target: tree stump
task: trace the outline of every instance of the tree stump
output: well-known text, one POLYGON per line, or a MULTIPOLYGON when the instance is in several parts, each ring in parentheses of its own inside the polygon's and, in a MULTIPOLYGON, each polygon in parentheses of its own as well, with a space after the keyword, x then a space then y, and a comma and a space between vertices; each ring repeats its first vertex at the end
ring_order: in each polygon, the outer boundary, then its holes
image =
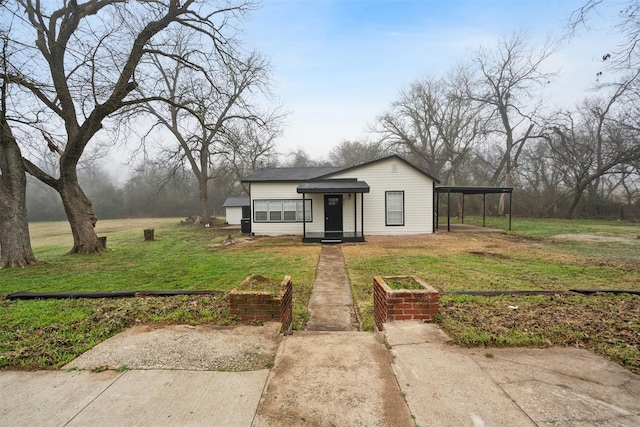
POLYGON ((98 237, 98 239, 104 249, 106 249, 107 245, 107 236, 101 236, 103 237, 98 237))
POLYGON ((144 232, 144 237, 145 241, 153 241, 154 239, 154 229, 145 229, 144 232))

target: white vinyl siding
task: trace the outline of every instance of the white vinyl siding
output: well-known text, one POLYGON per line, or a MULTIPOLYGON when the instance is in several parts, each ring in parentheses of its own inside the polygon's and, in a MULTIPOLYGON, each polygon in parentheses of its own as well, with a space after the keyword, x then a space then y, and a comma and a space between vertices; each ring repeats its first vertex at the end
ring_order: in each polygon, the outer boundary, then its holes
POLYGON ((404 226, 404 192, 400 191, 388 191, 385 193, 386 201, 386 226, 404 226))
MULTIPOLYGON (((384 161, 377 162, 330 175, 331 179, 356 178, 361 181, 365 181, 370 187, 370 193, 364 193, 364 236, 371 235, 403 235, 429 233, 433 233, 433 180, 398 159, 391 158, 384 161), (404 226, 391 225, 387 224, 386 192, 404 191, 404 226)), ((345 226, 352 224, 354 219, 346 219, 347 213, 353 218, 353 204, 348 208, 345 202, 345 226)), ((357 224, 360 229, 361 203, 361 194, 357 194, 357 224)))
MULTIPOLYGON (((361 213, 364 212, 364 235, 399 235, 429 233, 433 232, 433 180, 396 158, 390 158, 383 161, 373 163, 333 174, 327 178, 335 179, 356 178, 360 181, 365 181, 370 187, 370 193, 361 194, 343 193, 343 227, 345 232, 352 232, 355 224, 359 233, 362 222, 361 213), (386 193, 403 191, 403 208, 404 226, 387 225, 386 193)), ((267 222, 268 210, 265 205, 263 212, 257 209, 258 202, 302 200, 302 195, 296 192, 299 182, 260 182, 251 184, 251 198, 253 206, 252 231, 257 235, 303 235, 303 222, 267 222), (262 220, 258 219, 258 214, 263 216, 262 220)), ((324 232, 324 194, 306 194, 306 199, 311 201, 311 209, 306 209, 307 221, 304 227, 308 233, 324 232)), ((282 218, 291 216, 290 209, 291 205, 284 205, 282 218)), ((300 217, 302 208, 300 203, 297 207, 296 219, 300 217)))
POLYGON ((242 207, 226 207, 225 210, 226 222, 230 225, 239 225, 241 224, 242 214, 242 207))

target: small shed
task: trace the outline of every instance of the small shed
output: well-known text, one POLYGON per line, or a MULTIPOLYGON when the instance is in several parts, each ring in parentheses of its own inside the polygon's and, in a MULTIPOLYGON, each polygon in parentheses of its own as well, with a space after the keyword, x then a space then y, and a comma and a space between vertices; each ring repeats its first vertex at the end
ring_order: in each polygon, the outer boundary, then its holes
POLYGON ((247 196, 229 196, 225 201, 223 205, 225 209, 225 214, 227 223, 231 225, 240 225, 242 219, 249 219, 251 215, 250 214, 250 198, 247 196))

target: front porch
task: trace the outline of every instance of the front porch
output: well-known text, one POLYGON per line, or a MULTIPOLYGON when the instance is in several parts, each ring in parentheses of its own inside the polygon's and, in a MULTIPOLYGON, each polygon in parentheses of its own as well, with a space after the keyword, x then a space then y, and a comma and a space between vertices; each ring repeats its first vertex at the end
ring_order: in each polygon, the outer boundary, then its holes
POLYGON ((358 231, 359 232, 307 232, 303 237, 302 241, 306 243, 332 243, 355 242, 364 242, 365 240, 364 236, 362 232, 358 231))
POLYGON ((364 242, 364 194, 369 192, 370 188, 366 182, 355 179, 339 179, 337 180, 317 180, 301 183, 297 188, 297 193, 302 194, 303 200, 303 233, 302 242, 326 243, 364 242), (315 199, 316 205, 319 201, 322 208, 322 216, 324 220, 317 224, 312 224, 312 229, 308 227, 306 211, 306 202, 308 195, 315 199))

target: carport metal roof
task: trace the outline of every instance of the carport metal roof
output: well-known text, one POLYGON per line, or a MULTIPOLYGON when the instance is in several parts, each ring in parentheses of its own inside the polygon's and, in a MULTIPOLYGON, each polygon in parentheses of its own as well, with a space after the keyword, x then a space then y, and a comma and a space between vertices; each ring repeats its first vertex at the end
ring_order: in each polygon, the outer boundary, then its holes
MULTIPOLYGON (((458 194, 462 194, 462 215, 461 220, 464 224, 464 195, 474 195, 483 194, 483 227, 485 227, 486 211, 486 194, 509 194, 509 207, 508 211, 509 221, 509 231, 511 230, 512 206, 512 197, 513 187, 491 187, 469 186, 435 186, 436 196, 436 212, 437 218, 439 218, 440 194, 447 193, 447 231, 450 231, 450 226, 451 208, 450 197, 451 193, 458 194)), ((439 220, 436 223, 436 228, 438 228, 439 220)))

